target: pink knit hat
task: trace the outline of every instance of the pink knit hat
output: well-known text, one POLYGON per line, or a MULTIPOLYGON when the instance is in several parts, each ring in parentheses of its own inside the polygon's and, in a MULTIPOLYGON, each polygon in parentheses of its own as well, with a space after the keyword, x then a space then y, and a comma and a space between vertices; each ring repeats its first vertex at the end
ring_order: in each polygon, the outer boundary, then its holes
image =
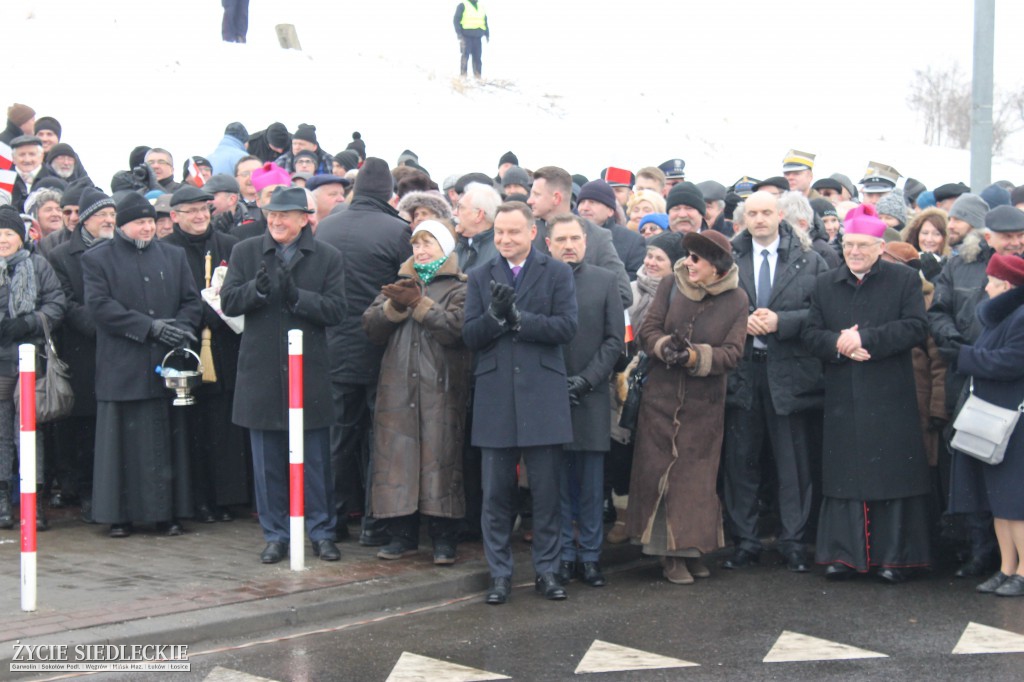
POLYGON ((888 225, 877 217, 877 212, 871 204, 862 204, 848 211, 844 219, 844 234, 862 234, 877 238, 882 238, 888 225))
POLYGON ((251 174, 251 178, 253 185, 258 193, 268 186, 278 185, 291 186, 292 180, 290 174, 283 168, 272 162, 267 162, 260 168, 254 169, 251 174))

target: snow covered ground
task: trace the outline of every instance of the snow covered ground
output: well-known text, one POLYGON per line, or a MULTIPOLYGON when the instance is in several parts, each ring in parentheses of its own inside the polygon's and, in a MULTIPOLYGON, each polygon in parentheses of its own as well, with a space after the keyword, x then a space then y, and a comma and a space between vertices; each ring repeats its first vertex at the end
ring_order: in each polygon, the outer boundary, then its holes
MULTIPOLYGON (((457 82, 458 48, 451 22, 455 0, 399 0, 376 2, 251 0, 248 45, 222 44, 219 33, 221 8, 217 0, 2 0, 0 11, 11 66, 0 82, 0 102, 22 101, 62 121, 65 141, 75 146, 98 184, 105 186, 136 144, 167 147, 176 156, 176 176, 186 155, 210 153, 230 120, 240 120, 253 132, 278 119, 292 129, 300 122, 316 123, 322 147, 340 152, 358 129, 372 154, 394 163, 402 149, 411 148, 436 179, 475 170, 494 172, 500 155, 511 148, 527 168, 555 164, 594 178, 602 167, 655 165, 671 157, 684 157, 691 180, 717 179, 727 185, 746 173, 761 178, 779 173, 782 155, 791 147, 818 153, 817 177, 840 171, 857 180, 870 159, 887 163, 931 186, 969 178, 968 152, 920 145, 919 129, 904 100, 913 69, 958 61, 970 71, 972 10, 968 0, 903 0, 883 9, 803 0, 786 2, 650 0, 642 4, 487 0, 493 41, 484 45, 484 74, 492 85, 464 87, 457 82), (304 50, 281 50, 273 28, 278 23, 294 23, 304 50)), ((1010 31, 1024 24, 1024 2, 997 1, 997 84, 1017 88, 1024 45, 1010 31)), ((1024 167, 1016 160, 996 159, 992 178, 1024 183, 1024 167)), ((1019 159, 1024 144, 1010 145, 1019 159)))

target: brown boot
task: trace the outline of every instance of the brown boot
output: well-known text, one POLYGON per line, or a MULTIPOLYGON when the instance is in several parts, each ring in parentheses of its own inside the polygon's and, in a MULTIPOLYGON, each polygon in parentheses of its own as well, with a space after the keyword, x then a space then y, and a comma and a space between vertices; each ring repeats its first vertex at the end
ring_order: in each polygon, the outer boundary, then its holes
POLYGON ((686 562, 683 558, 673 557, 665 557, 665 568, 663 572, 664 577, 670 582, 674 584, 685 585, 694 583, 694 578, 687 569, 686 562))
POLYGON ((696 578, 706 578, 710 577, 710 572, 706 564, 699 558, 687 558, 685 561, 687 567, 692 576, 696 578))
POLYGON ((606 541, 610 544, 620 544, 629 541, 629 536, 626 531, 625 522, 629 495, 618 496, 613 491, 612 496, 613 505, 616 511, 616 520, 613 526, 608 532, 606 536, 606 541))

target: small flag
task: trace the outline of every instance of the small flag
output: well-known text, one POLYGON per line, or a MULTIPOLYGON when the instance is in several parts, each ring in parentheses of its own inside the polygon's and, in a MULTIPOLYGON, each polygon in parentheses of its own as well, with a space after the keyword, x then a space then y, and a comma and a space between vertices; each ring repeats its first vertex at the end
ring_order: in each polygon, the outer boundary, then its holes
POLYGON ((13 193, 13 187, 17 177, 16 171, 12 170, 0 170, 0 188, 10 193, 13 193))
POLYGON ((634 339, 634 334, 629 313, 628 310, 624 310, 625 330, 625 343, 631 343, 634 339))
POLYGON ((11 148, 6 143, 0 142, 0 170, 8 170, 12 168, 13 164, 13 154, 11 148))
POLYGON ((187 180, 197 187, 202 188, 206 182, 200 172, 199 168, 194 159, 190 157, 188 163, 188 173, 189 177, 187 180))

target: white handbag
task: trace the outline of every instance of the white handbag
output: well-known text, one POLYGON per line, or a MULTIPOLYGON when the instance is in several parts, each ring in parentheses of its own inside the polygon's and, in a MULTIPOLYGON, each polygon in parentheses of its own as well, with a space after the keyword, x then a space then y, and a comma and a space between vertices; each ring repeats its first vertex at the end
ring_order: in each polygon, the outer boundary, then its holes
POLYGON ((950 443, 951 447, 965 454, 991 465, 1002 463, 1008 443, 1014 432, 1017 423, 1024 408, 1024 401, 1015 409, 1008 409, 994 405, 976 396, 972 376, 970 384, 970 395, 964 403, 953 424, 955 432, 950 443))

